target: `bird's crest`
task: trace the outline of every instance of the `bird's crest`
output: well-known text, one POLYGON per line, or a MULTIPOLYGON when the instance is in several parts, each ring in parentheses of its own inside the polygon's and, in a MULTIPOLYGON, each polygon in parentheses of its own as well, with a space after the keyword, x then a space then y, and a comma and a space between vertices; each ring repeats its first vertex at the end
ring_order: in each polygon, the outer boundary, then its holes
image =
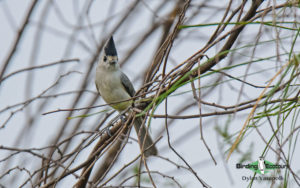
POLYGON ((106 45, 104 51, 105 49, 105 54, 108 56, 117 56, 117 52, 115 46, 113 38, 113 36, 111 36, 106 45))

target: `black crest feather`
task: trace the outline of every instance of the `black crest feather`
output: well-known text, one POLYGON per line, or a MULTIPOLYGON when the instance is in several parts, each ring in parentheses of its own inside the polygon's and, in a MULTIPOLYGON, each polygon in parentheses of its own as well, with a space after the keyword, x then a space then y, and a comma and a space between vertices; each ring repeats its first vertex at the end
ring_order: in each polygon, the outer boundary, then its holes
POLYGON ((105 54, 109 56, 117 56, 117 53, 114 42, 112 35, 106 45, 104 51, 105 49, 105 54))

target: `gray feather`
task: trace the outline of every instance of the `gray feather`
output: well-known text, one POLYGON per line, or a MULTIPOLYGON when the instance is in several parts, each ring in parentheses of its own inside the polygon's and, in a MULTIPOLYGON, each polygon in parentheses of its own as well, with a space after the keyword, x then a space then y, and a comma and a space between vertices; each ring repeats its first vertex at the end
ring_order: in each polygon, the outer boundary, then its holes
POLYGON ((133 86, 131 82, 127 76, 122 72, 121 75, 121 81, 123 86, 129 95, 132 97, 135 95, 135 91, 133 86))
POLYGON ((144 150, 146 149, 148 150, 144 153, 146 157, 153 155, 157 155, 158 152, 150 136, 150 134, 147 130, 146 126, 143 123, 143 118, 146 118, 144 117, 136 117, 134 122, 134 126, 138 136, 140 144, 140 148, 144 150))

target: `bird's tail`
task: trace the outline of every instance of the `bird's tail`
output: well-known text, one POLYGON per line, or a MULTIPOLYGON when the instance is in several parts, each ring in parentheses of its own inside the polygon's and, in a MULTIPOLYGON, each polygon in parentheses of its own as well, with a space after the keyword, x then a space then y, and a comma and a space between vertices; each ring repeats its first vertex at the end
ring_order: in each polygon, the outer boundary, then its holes
POLYGON ((149 133, 146 128, 144 124, 143 123, 143 117, 136 117, 134 122, 134 126, 138 136, 140 147, 142 151, 145 151, 144 154, 147 157, 153 155, 157 155, 157 150, 154 144, 153 143, 152 139, 149 134, 149 133))

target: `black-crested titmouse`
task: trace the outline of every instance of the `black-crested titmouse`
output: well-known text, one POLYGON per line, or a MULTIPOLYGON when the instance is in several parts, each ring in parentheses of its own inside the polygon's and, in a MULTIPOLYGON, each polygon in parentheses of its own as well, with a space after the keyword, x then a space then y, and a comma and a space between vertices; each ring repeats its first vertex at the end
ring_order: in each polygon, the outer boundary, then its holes
MULTIPOLYGON (((110 38, 104 47, 103 53, 101 54, 100 59, 96 71, 96 77, 95 81, 97 89, 100 94, 107 104, 108 103, 112 107, 118 111, 121 112, 125 110, 132 104, 132 100, 127 100, 135 95, 135 91, 133 86, 131 82, 125 74, 121 70, 118 61, 117 53, 114 42, 113 37, 110 38)), ((153 142, 148 132, 146 135, 147 130, 143 122, 143 117, 136 117, 134 122, 134 126, 138 136, 140 145, 141 148, 145 149, 151 146, 146 152, 145 150, 145 156, 157 155, 157 150, 153 143, 153 142), (141 145, 144 141, 144 146, 141 145)))

